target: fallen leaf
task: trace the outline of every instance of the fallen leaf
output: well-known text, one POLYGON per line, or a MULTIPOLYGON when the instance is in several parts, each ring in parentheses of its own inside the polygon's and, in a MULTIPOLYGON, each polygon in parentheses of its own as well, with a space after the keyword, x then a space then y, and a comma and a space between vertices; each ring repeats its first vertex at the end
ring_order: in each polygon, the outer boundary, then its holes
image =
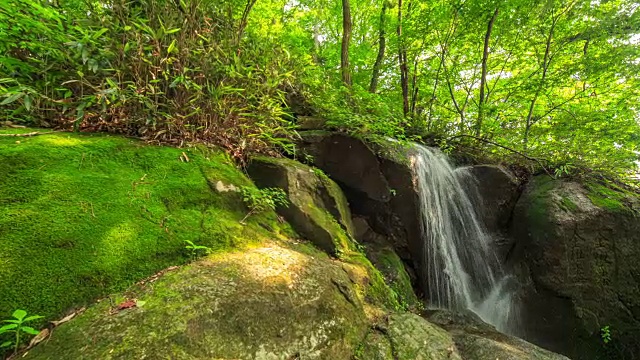
POLYGON ((117 306, 117 310, 119 311, 131 308, 136 307, 136 301, 134 300, 128 299, 130 300, 127 300, 117 306))

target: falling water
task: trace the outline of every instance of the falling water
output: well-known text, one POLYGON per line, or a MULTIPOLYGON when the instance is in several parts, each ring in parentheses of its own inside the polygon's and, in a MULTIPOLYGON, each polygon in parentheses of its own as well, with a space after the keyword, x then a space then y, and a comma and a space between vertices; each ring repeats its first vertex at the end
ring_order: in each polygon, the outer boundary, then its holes
POLYGON ((467 168, 454 169, 444 154, 438 150, 415 145, 415 152, 411 159, 415 173, 414 180, 420 195, 422 218, 422 229, 424 241, 423 262, 425 280, 431 305, 438 308, 457 309, 467 309, 474 312, 486 322, 505 332, 512 332, 515 318, 513 288, 514 279, 504 272, 492 247, 492 239, 478 219, 473 195, 477 194, 475 180, 467 168))

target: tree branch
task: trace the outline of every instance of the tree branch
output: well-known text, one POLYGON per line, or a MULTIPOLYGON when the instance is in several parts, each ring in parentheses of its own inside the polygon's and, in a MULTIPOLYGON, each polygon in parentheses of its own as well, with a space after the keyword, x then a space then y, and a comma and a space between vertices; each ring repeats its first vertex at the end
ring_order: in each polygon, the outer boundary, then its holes
POLYGON ((521 156, 526 159, 537 162, 547 174, 555 178, 543 163, 543 160, 547 162, 549 160, 539 158, 535 158, 525 154, 519 151, 501 144, 479 137, 473 136, 474 135, 461 134, 448 138, 447 141, 453 140, 457 138, 465 137, 469 138, 485 143, 496 146, 514 153, 521 156))

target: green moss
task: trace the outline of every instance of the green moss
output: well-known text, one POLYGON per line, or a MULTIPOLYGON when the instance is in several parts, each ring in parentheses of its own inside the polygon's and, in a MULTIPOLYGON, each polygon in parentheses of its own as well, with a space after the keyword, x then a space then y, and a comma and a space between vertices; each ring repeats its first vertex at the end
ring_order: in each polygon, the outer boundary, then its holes
POLYGON ((633 209, 626 204, 628 196, 638 196, 637 194, 633 194, 620 188, 613 186, 607 186, 597 182, 592 181, 585 184, 585 185, 589 192, 587 195, 588 197, 594 205, 607 210, 615 212, 633 212, 633 209))
POLYGON ((334 202, 334 206, 336 213, 331 215, 338 220, 340 224, 349 235, 353 235, 355 232, 351 217, 351 213, 348 202, 342 190, 337 183, 330 179, 327 175, 322 172, 319 172, 323 175, 318 175, 321 181, 329 195, 329 198, 334 202))
MULTIPOLYGON (((288 234, 291 230, 278 222, 275 213, 271 212, 251 217, 247 226, 238 223, 247 211, 237 193, 219 193, 212 189, 218 181, 239 186, 250 186, 251 182, 232 163, 225 153, 199 148, 181 149, 145 145, 141 142, 115 136, 92 134, 56 133, 32 137, 0 137, 0 280, 0 316, 7 317, 13 309, 19 308, 45 316, 46 321, 59 316, 72 307, 84 305, 98 297, 121 289, 168 266, 184 263, 188 258, 184 245, 185 239, 221 251, 259 241, 264 238, 288 234), (183 152, 190 158, 190 163, 179 160, 183 152)), ((34 129, 12 130, 0 132, 30 132, 34 129)))
POLYGON ((538 233, 543 232, 549 220, 549 209, 551 198, 551 191, 556 185, 555 181, 553 178, 546 176, 538 176, 533 178, 528 186, 530 190, 528 197, 529 204, 527 213, 528 219, 532 226, 531 228, 533 233, 538 233))
POLYGON ((392 288, 387 285, 383 276, 373 265, 366 256, 359 252, 349 252, 341 255, 341 260, 360 266, 366 270, 368 279, 368 285, 360 289, 366 301, 371 304, 390 310, 403 310, 397 293, 392 288))
POLYGON ((569 212, 577 211, 578 209, 578 207, 570 198, 566 197, 562 197, 560 201, 560 206, 564 209, 569 212))
POLYGON ((312 357, 332 359, 350 357, 358 340, 363 338, 368 328, 362 304, 350 295, 353 285, 338 263, 312 257, 272 244, 214 256, 169 273, 145 287, 137 287, 129 290, 129 297, 145 301, 142 306, 113 314, 106 300, 88 309, 86 313, 55 330, 55 336, 30 351, 26 359, 58 359, 62 353, 66 358, 107 359, 128 359, 157 358, 163 354, 182 359, 210 359, 215 358, 236 359, 312 357))
POLYGON ((415 309, 420 308, 421 304, 414 292, 410 279, 406 271, 402 261, 399 257, 392 249, 386 248, 379 252, 374 261, 379 271, 383 274, 385 281, 397 296, 397 299, 402 308, 411 308, 415 309))

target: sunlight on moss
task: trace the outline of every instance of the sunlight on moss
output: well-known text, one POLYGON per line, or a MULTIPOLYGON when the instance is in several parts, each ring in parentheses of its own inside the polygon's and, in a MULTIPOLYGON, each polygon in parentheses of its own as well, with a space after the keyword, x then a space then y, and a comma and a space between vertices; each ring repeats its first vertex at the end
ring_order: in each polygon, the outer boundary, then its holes
POLYGON ((58 146, 78 146, 86 142, 76 137, 73 138, 69 136, 43 136, 42 141, 51 145, 58 146))
POLYGON ((127 221, 115 227, 108 232, 105 236, 102 242, 105 252, 111 254, 118 254, 124 252, 128 244, 136 239, 137 232, 129 221, 127 221))
POLYGON ((267 284, 284 284, 291 289, 298 284, 298 280, 307 262, 303 254, 284 248, 276 246, 271 247, 261 247, 237 253, 225 254, 220 257, 217 256, 211 259, 220 258, 224 262, 239 264, 241 268, 242 273, 249 276, 255 280, 267 284))

